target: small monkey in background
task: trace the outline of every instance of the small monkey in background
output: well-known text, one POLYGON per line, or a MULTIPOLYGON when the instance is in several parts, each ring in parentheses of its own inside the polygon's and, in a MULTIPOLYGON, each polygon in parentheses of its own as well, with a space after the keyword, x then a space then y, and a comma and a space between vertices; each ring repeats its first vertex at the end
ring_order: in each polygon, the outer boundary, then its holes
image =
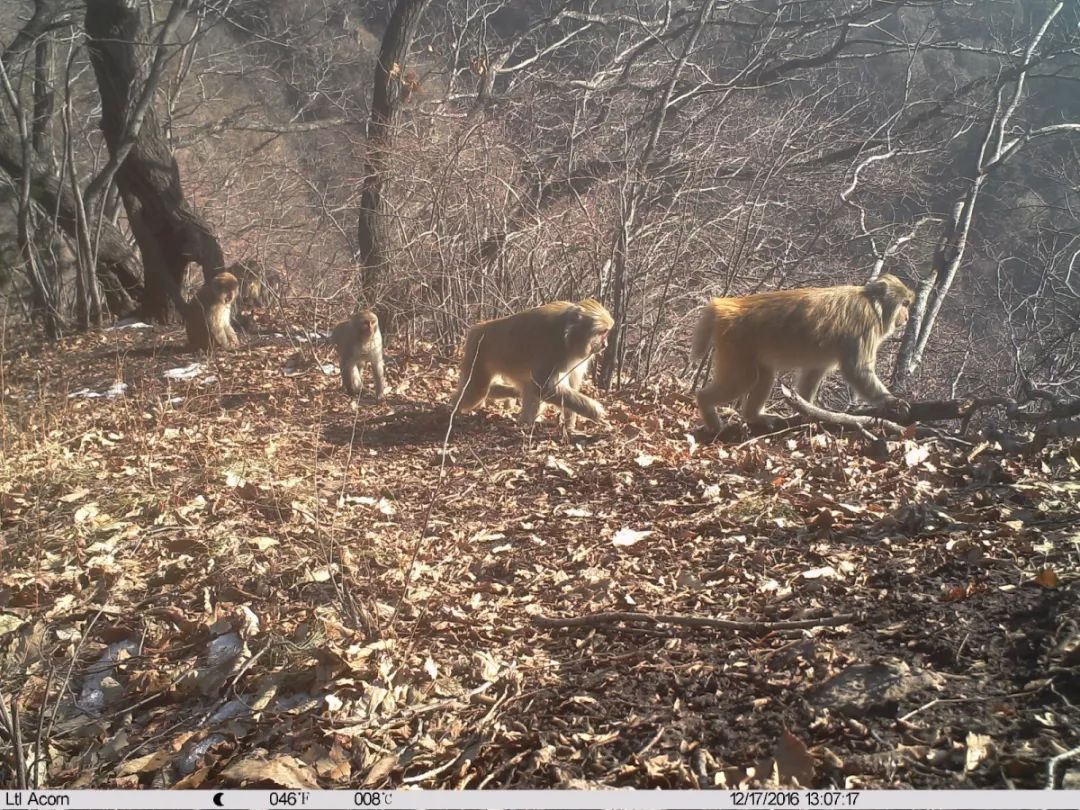
POLYGON ((373 371, 376 401, 382 401, 384 393, 384 364, 382 339, 378 318, 373 311, 365 309, 358 312, 350 319, 337 325, 333 331, 331 337, 337 348, 343 386, 346 392, 354 396, 359 395, 362 385, 362 370, 364 365, 370 365, 373 371))
POLYGON ((231 322, 231 309, 239 288, 238 278, 228 272, 220 272, 207 281, 202 286, 187 304, 184 315, 189 347, 195 350, 205 350, 234 347, 240 344, 231 322))
POLYGON ((254 331, 257 325, 255 315, 256 310, 267 310, 275 300, 282 300, 287 285, 285 277, 281 272, 267 267, 260 260, 248 259, 234 263, 226 269, 238 279, 239 287, 233 307, 233 321, 242 331, 254 331))
POLYGON ((285 277, 279 271, 268 268, 259 260, 249 259, 233 263, 228 269, 239 281, 239 288, 236 306, 248 309, 267 309, 271 304, 273 299, 281 296, 285 286, 285 277))
POLYGON ((538 417, 543 402, 562 407, 565 431, 573 431, 579 415, 598 422, 604 418, 604 409, 598 402, 578 392, 587 373, 588 360, 604 347, 614 320, 600 302, 590 298, 576 303, 557 301, 512 315, 479 323, 470 328, 465 341, 458 389, 451 403, 464 413, 481 405, 488 397, 507 398, 521 397, 523 404, 517 421, 523 426, 532 425, 538 417), (496 376, 513 386, 493 384, 496 376))
POLYGON ((699 409, 706 426, 717 433, 721 428, 715 406, 725 402, 745 398, 741 412, 748 422, 766 423, 771 417, 762 411, 778 372, 801 369, 797 390, 805 400, 812 402, 824 377, 838 367, 847 383, 870 404, 890 406, 899 412, 907 412, 907 403, 891 394, 875 374, 876 355, 883 340, 906 323, 914 293, 896 277, 888 273, 864 285, 851 285, 766 292, 742 297, 712 299, 700 317, 695 334, 693 352, 700 359, 713 347, 713 381, 697 393, 699 409))

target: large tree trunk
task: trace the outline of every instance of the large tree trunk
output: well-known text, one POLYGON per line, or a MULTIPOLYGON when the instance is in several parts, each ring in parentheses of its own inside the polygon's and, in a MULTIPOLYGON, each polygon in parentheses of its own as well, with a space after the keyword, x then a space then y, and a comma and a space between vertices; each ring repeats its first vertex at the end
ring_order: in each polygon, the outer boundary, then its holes
POLYGON ((909 327, 905 330, 894 368, 893 379, 895 388, 903 388, 920 367, 927 344, 943 304, 957 276, 965 254, 978 196, 987 176, 981 173, 973 181, 970 189, 961 201, 956 204, 934 253, 931 276, 920 283, 912 309, 909 327))
MULTIPOLYGON (((137 0, 87 0, 85 23, 90 58, 96 75, 102 104, 101 128, 112 159, 118 163, 114 175, 143 261, 145 281, 144 315, 166 321, 170 315, 170 301, 175 302, 189 261, 199 263, 207 280, 225 267, 221 246, 205 221, 190 207, 183 194, 177 165, 165 140, 154 111, 151 94, 161 76, 164 60, 156 59, 149 70, 138 43, 147 41, 137 0)), ((169 19, 177 19, 182 8, 175 3, 169 19)), ((88 191, 95 208, 102 201, 88 191)))
MULTIPOLYGON (((385 296, 383 285, 392 252, 393 233, 385 195, 391 183, 388 158, 393 145, 393 125, 402 95, 402 77, 408 52, 419 22, 430 0, 398 0, 383 38, 375 71, 372 103, 367 135, 365 174, 362 184, 357 234, 358 242, 358 256, 361 266, 361 287, 367 303, 374 304, 385 296)), ((387 307, 379 307, 382 321, 389 321, 387 307)))

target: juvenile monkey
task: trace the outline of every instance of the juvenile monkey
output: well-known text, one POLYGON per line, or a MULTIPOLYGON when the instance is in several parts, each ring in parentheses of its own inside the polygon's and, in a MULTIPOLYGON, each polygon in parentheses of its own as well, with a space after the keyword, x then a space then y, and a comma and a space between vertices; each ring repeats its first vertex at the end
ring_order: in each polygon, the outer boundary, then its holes
POLYGON ((745 397, 742 412, 748 422, 766 422, 771 416, 762 411, 778 372, 801 369, 797 390, 805 400, 812 402, 824 377, 838 367, 847 383, 862 397, 874 405, 888 405, 903 413, 908 404, 892 395, 875 374, 875 361, 880 342, 905 324, 914 293, 897 278, 889 273, 865 284, 766 292, 743 297, 711 299, 697 323, 693 349, 695 357, 703 357, 713 347, 713 382, 696 394, 701 415, 707 427, 718 433, 721 426, 715 409, 718 404, 745 397))
POLYGON ((566 431, 574 430, 578 414, 595 421, 604 419, 604 410, 598 402, 578 392, 586 374, 589 359, 604 346, 614 320, 597 300, 589 298, 576 303, 557 301, 512 315, 479 323, 470 328, 465 341, 458 389, 451 403, 464 413, 476 408, 489 397, 502 398, 522 397, 522 407, 517 420, 527 427, 537 420, 543 401, 562 406, 566 431), (493 383, 495 376, 509 383, 512 387, 493 383))
POLYGON ((239 341, 231 323, 231 309, 239 288, 239 283, 236 277, 228 272, 220 272, 207 281, 202 286, 187 304, 184 314, 189 348, 196 350, 206 350, 239 346, 239 341))
POLYGON ((268 267, 258 260, 249 259, 236 262, 227 269, 239 280, 239 290, 237 298, 237 306, 247 309, 266 309, 271 305, 273 298, 280 297, 284 290, 285 279, 281 272, 268 267))
POLYGON ((384 365, 382 339, 378 318, 373 311, 365 309, 358 312, 350 319, 337 325, 331 336, 337 348, 344 390, 354 397, 360 393, 362 385, 362 369, 364 365, 370 365, 373 371, 376 401, 382 401, 384 392, 384 365))

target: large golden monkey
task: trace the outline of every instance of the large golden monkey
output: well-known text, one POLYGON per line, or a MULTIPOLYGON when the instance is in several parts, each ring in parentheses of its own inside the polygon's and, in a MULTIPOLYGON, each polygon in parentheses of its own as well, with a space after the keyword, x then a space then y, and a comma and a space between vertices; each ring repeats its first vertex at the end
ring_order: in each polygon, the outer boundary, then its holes
POLYGON ((543 401, 563 408, 565 430, 573 431, 578 414, 597 422, 604 418, 604 410, 598 402, 579 392, 591 356, 601 350, 613 325, 613 319, 605 308, 593 298, 574 303, 558 301, 505 317, 478 323, 469 330, 465 342, 458 389, 451 404, 466 412, 480 405, 489 397, 506 398, 521 395, 522 407, 518 417, 520 425, 529 426, 537 420, 543 401), (492 383, 497 376, 512 384, 513 388, 492 383))
POLYGON ((185 324, 190 348, 196 350, 204 350, 233 347, 239 345, 239 341, 231 323, 231 308, 239 290, 239 280, 229 272, 220 272, 204 283, 190 301, 186 303, 185 324))
POLYGON ((824 376, 838 367, 848 384, 869 403, 906 410, 906 403, 892 395, 876 375, 875 364, 879 345, 886 337, 905 324, 914 293, 894 275, 886 274, 862 286, 851 285, 766 292, 738 298, 713 298, 698 321, 693 347, 695 356, 702 357, 713 346, 713 383, 698 392, 697 401, 706 426, 717 433, 721 430, 716 405, 745 397, 742 412, 748 422, 766 422, 770 417, 762 411, 778 372, 801 369, 797 392, 812 403, 824 376))

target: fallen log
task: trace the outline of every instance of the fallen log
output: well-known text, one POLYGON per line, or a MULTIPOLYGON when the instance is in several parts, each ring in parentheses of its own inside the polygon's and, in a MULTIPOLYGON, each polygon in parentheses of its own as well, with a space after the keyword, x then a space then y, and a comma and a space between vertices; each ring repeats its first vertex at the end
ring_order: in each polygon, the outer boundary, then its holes
POLYGON ((872 440, 877 438, 870 430, 880 429, 891 435, 901 435, 905 429, 903 425, 881 415, 886 410, 880 409, 869 414, 859 414, 835 412, 809 402, 796 392, 785 385, 781 385, 781 391, 786 400, 799 412, 819 422, 853 429, 872 440))

